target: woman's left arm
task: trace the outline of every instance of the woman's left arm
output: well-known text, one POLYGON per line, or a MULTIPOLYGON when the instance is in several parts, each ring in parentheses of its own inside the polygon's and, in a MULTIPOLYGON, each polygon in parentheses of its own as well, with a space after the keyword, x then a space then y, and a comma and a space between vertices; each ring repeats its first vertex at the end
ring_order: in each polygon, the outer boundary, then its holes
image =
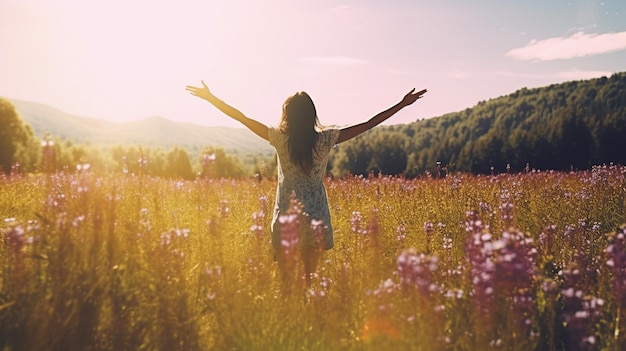
POLYGON ((268 131, 268 127, 262 123, 246 116, 239 110, 221 100, 211 93, 211 92, 203 80, 202 83, 203 87, 186 86, 186 90, 188 91, 193 95, 201 98, 209 102, 223 113, 246 126, 250 130, 265 140, 269 140, 268 131))
POLYGON ((338 139, 337 144, 341 143, 353 138, 378 125, 386 120, 398 112, 405 107, 410 105, 423 96, 427 92, 426 88, 416 93, 414 88, 410 92, 405 95, 401 101, 364 122, 342 128, 338 139))

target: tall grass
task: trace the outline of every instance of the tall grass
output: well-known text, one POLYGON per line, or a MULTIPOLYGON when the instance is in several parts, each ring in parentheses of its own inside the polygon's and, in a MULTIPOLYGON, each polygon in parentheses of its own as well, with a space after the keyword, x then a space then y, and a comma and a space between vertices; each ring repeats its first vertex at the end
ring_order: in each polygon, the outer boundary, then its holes
POLYGON ((575 173, 535 172, 513 175, 481 176, 453 174, 441 179, 422 178, 356 177, 327 181, 336 246, 324 254, 310 287, 300 278, 303 272, 299 258, 293 257, 293 279, 286 288, 269 246, 269 224, 274 198, 275 182, 246 180, 172 181, 132 175, 102 177, 87 172, 1 179, 0 213, 2 233, 0 244, 0 350, 535 350, 622 350, 626 344, 624 313, 626 278, 626 253, 624 243, 626 216, 626 167, 606 166, 575 173))

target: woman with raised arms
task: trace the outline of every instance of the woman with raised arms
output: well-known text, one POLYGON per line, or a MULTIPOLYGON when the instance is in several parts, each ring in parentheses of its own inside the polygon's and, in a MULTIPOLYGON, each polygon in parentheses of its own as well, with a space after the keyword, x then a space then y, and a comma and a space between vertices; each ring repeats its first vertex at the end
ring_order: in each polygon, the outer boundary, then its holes
POLYGON ((370 129, 386 120, 405 107, 412 104, 426 93, 426 89, 417 92, 413 89, 394 105, 363 122, 345 127, 324 127, 320 125, 314 104, 310 96, 304 92, 299 92, 287 98, 282 107, 282 117, 277 128, 269 127, 262 123, 245 115, 240 111, 217 98, 202 80, 202 87, 187 86, 186 91, 209 102, 226 115, 238 121, 260 137, 268 141, 276 150, 278 162, 277 166, 278 178, 275 205, 272 221, 272 243, 281 271, 290 268, 284 266, 286 261, 281 256, 281 216, 286 215, 290 207, 291 196, 294 196, 301 203, 303 212, 309 221, 322 222, 324 238, 320 246, 314 238, 312 229, 300 234, 299 246, 304 263, 306 283, 315 271, 322 250, 328 250, 334 246, 333 233, 326 190, 323 183, 329 154, 333 146, 348 140, 370 129))

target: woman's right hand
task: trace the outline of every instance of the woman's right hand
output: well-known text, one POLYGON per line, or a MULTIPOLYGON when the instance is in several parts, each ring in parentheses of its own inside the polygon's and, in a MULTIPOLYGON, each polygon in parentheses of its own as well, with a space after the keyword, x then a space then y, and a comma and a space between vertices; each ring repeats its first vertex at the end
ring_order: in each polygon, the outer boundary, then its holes
POLYGON ((415 88, 413 88, 410 92, 405 95, 402 100, 402 105, 405 106, 411 105, 413 103, 418 99, 422 97, 427 91, 427 89, 424 89, 420 91, 415 93, 415 88))
POLYGON ((186 90, 190 92, 193 95, 201 98, 207 100, 213 96, 206 84, 202 81, 201 80, 202 86, 203 87, 188 86, 187 85, 186 90))

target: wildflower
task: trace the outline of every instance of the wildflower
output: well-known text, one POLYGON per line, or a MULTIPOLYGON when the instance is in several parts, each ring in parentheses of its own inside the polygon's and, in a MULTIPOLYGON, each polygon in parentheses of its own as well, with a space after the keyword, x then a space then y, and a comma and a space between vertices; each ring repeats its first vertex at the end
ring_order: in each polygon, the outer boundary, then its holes
POLYGON ((499 208, 502 221, 504 228, 508 228, 511 224, 513 220, 513 209, 514 205, 511 201, 511 195, 508 191, 504 191, 500 197, 502 202, 499 208))
POLYGON ((170 232, 163 232, 161 235, 160 240, 161 246, 168 246, 171 244, 172 240, 172 238, 170 232))
POLYGON ((406 236, 406 227, 403 225, 405 224, 401 224, 397 227, 396 232, 397 230, 397 235, 396 237, 397 241, 401 242, 405 240, 406 236))
POLYGON ((163 232, 160 237, 160 243, 163 248, 167 249, 176 256, 183 258, 185 254, 179 246, 184 243, 189 234, 189 229, 172 228, 166 232, 163 232))
POLYGON ((408 249, 400 253, 397 258, 397 270, 400 280, 400 284, 404 287, 408 287, 413 286, 417 288, 420 293, 425 296, 433 291, 438 290, 438 286, 433 281, 434 272, 436 272, 438 268, 438 257, 433 255, 426 255, 422 253, 418 253, 413 249, 408 249))
POLYGON ((531 289, 534 277, 534 273, 536 250, 532 245, 533 241, 520 232, 512 231, 504 231, 499 239, 494 239, 492 234, 481 229, 481 224, 475 213, 469 212, 466 224, 466 229, 470 234, 466 242, 467 259, 471 266, 471 273, 474 295, 478 307, 481 312, 488 312, 496 295, 501 296, 508 296, 515 301, 515 319, 519 327, 523 328, 525 321, 532 310, 533 299, 531 289))
POLYGON ((123 171, 122 169, 123 174, 128 174, 129 170, 128 165, 127 158, 128 157, 124 156, 122 158, 122 163, 123 171))
POLYGON ((299 219, 297 214, 292 213, 288 214, 279 216, 278 220, 280 225, 281 243, 282 248, 287 254, 294 253, 298 245, 299 239, 298 229, 299 225, 299 219))
POLYGON ((502 341, 501 339, 497 339, 495 340, 491 340, 489 344, 490 346, 495 348, 496 347, 500 347, 502 345, 502 341))
POLYGON ((218 265, 214 266, 213 266, 206 269, 205 272, 207 276, 213 278, 213 277, 217 278, 221 276, 222 272, 222 267, 218 265))
POLYGON ((79 173, 83 172, 87 172, 90 168, 90 164, 88 163, 84 163, 86 164, 78 164, 77 163, 76 168, 79 173))
POLYGON ((472 211, 467 211, 466 213, 466 217, 465 228, 468 233, 477 234, 484 232, 482 231, 488 229, 488 226, 483 225, 482 221, 478 218, 478 214, 476 212, 472 211))
POLYGON ((85 220, 85 216, 83 215, 81 215, 77 217, 72 221, 72 226, 76 228, 77 226, 78 228, 79 223, 83 222, 85 220))
POLYGON ((311 222, 310 226, 313 231, 313 235, 314 243, 315 241, 317 247, 323 247, 325 238, 324 234, 327 228, 323 221, 322 220, 318 220, 313 219, 311 222))
POLYGON ((22 226, 13 218, 7 218, 3 221, 8 224, 8 228, 3 229, 4 235, 9 247, 16 253, 20 251, 24 246, 26 241, 25 238, 25 232, 22 226))
POLYGON ((479 202, 479 207, 481 214, 485 214, 489 216, 492 216, 492 209, 490 205, 488 203, 484 202, 480 201, 482 202, 479 202))
POLYGON ((458 300, 462 299, 464 295, 464 291, 461 289, 450 289, 452 290, 447 290, 444 295, 447 298, 454 298, 458 300))
POLYGON ((502 220, 505 228, 511 225, 513 218, 513 209, 514 205, 513 204, 509 202, 505 202, 499 206, 499 208, 501 215, 502 220))
POLYGON ((322 298, 328 295, 330 288, 332 284, 332 280, 326 276, 322 275, 319 275, 316 273, 311 274, 316 278, 320 278, 315 282, 317 282, 316 286, 309 288, 307 292, 310 297, 318 297, 322 298))
POLYGON ((432 222, 424 222, 424 231, 426 235, 427 243, 427 250, 430 251, 430 245, 434 231, 434 226, 432 222))
POLYGON ((143 234, 149 233, 152 229, 152 228, 149 216, 149 211, 147 208, 143 208, 140 210, 139 229, 139 230, 137 234, 140 238, 143 234))
POLYGON ((432 223, 430 222, 424 222, 424 233, 428 236, 432 235, 434 231, 433 228, 434 227, 432 223))
POLYGON ((451 182, 450 188, 451 190, 455 190, 459 189, 462 182, 462 180, 460 177, 456 176, 455 175, 452 179, 452 184, 451 182))
POLYGON ((138 163, 140 171, 144 174, 147 169, 148 165, 148 160, 145 156, 143 152, 143 150, 141 146, 139 146, 140 157, 138 159, 138 163))
POLYGON ((265 222, 266 214, 268 203, 267 197, 261 195, 259 198, 260 207, 259 211, 252 214, 253 220, 253 224, 250 229, 255 235, 259 239, 263 237, 265 233, 263 229, 263 226, 265 222))
POLYGON ((443 235, 442 240, 442 247, 445 252, 446 252, 446 256, 448 261, 452 261, 452 255, 453 239, 446 235, 443 235))
POLYGON ((545 227, 542 233, 540 233, 539 238, 540 247, 542 247, 544 255, 548 255, 552 252, 552 248, 554 241, 554 236, 556 232, 556 226, 552 224, 545 227))
POLYGON ((224 199, 221 199, 219 203, 218 212, 222 218, 227 216, 229 213, 228 200, 224 199))
POLYGON ((360 234, 365 234, 367 233, 366 229, 362 229, 361 226, 362 216, 360 212, 356 211, 355 210, 352 214, 351 221, 350 220, 351 225, 351 229, 353 233, 360 234))
POLYGON ((623 225, 618 231, 608 234, 609 243, 606 248, 605 251, 608 257, 606 263, 613 275, 613 291, 614 297, 618 306, 622 307, 626 306, 626 225, 623 225))
POLYGON ((267 196, 263 195, 260 195, 258 198, 259 202, 259 206, 260 210, 263 214, 263 215, 267 212, 269 204, 269 200, 267 196))

